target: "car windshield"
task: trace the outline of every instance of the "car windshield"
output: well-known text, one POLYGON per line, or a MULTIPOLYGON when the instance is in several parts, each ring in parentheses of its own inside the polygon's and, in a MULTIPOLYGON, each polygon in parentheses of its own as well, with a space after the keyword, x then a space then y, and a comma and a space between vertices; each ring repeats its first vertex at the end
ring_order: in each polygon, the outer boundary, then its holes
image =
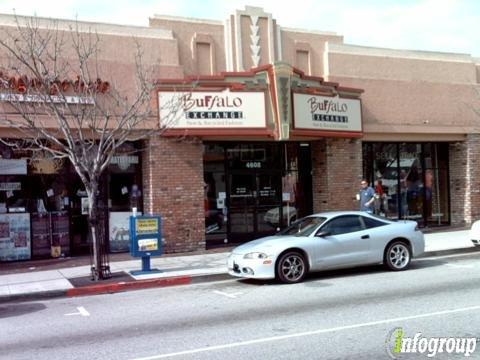
POLYGON ((308 236, 318 228, 327 218, 321 217, 306 217, 295 222, 285 229, 278 233, 278 235, 308 236))

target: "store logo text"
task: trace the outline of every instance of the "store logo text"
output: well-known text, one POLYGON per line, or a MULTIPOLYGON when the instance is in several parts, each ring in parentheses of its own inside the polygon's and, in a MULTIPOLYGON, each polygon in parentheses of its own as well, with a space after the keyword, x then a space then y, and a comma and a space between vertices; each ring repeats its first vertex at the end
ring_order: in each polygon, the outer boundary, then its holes
POLYGON ((242 99, 239 97, 234 97, 224 96, 226 97, 218 96, 206 95, 201 98, 193 98, 191 93, 190 93, 183 96, 182 98, 183 108, 185 112, 195 107, 198 108, 205 108, 206 110, 210 110, 215 107, 216 108, 237 108, 242 106, 242 99))
POLYGON ((328 100, 324 100, 319 102, 317 101, 317 97, 311 97, 311 98, 307 100, 308 104, 310 105, 310 109, 311 113, 313 113, 317 111, 322 111, 328 114, 331 112, 340 112, 344 113, 348 111, 348 105, 345 103, 341 103, 337 101, 328 100))

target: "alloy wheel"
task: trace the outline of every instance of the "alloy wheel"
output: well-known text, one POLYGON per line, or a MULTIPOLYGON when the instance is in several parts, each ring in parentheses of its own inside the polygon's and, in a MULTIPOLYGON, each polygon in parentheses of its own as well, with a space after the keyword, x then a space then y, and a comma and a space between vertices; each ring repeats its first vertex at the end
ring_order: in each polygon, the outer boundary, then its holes
POLYGON ((290 283, 294 283, 300 281, 304 277, 306 269, 305 268, 305 263, 303 258, 300 254, 294 253, 290 253, 283 256, 280 262, 279 270, 279 274, 280 280, 290 283))
POLYGON ((401 243, 396 243, 391 246, 388 253, 389 265, 395 270, 401 270, 405 268, 409 264, 410 260, 410 250, 405 244, 401 243))

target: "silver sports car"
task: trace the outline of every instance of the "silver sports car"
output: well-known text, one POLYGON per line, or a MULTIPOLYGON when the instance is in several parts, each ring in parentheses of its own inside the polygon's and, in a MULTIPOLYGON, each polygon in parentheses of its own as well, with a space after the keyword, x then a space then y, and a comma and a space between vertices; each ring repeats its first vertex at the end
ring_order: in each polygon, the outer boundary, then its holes
POLYGON ((407 269, 412 258, 423 254, 425 245, 423 233, 419 230, 416 221, 393 221, 364 212, 350 211, 320 213, 300 219, 276 235, 258 239, 234 248, 228 258, 227 263, 229 274, 237 277, 261 279, 270 279, 277 278, 284 283, 294 283, 302 281, 307 272, 329 269, 351 267, 361 265, 383 263, 391 270, 398 271, 407 269))

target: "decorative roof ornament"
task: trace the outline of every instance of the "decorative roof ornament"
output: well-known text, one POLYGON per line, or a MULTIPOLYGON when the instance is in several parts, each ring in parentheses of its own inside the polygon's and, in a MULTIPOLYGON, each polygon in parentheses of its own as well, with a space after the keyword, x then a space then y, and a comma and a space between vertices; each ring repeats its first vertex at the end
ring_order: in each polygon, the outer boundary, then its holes
POLYGON ((254 67, 258 67, 260 62, 260 50, 259 39, 260 41, 259 30, 258 21, 259 17, 257 16, 251 15, 250 17, 252 24, 250 27, 251 29, 251 43, 250 47, 252 51, 252 60, 254 67))

